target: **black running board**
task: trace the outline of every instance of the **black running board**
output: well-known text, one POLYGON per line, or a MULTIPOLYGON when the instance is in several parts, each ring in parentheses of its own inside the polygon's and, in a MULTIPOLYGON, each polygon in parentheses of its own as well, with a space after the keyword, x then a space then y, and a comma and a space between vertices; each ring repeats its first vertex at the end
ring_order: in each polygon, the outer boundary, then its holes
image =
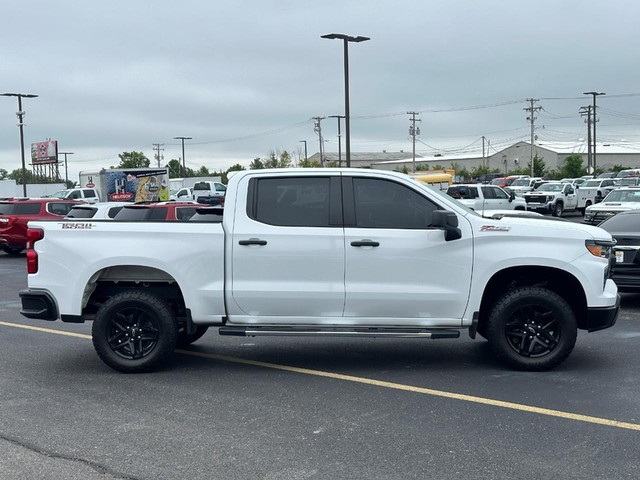
POLYGON ((383 337, 406 338, 429 338, 433 339, 456 338, 460 338, 460 331, 452 329, 420 328, 367 327, 295 327, 273 326, 262 326, 258 327, 250 326, 225 326, 219 328, 219 334, 229 336, 331 336, 354 337, 383 337))

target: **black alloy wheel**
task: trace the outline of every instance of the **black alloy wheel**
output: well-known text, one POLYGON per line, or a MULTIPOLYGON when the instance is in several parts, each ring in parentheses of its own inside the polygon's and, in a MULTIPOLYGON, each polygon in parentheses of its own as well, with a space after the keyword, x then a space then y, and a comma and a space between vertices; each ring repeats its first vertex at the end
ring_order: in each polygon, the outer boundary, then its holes
POLYGON ((96 315, 92 330, 93 342, 97 353, 106 364, 118 371, 132 373, 152 370, 169 357, 175 348, 177 339, 177 328, 173 314, 161 299, 143 291, 131 290, 114 295, 101 306, 96 315))
POLYGON ((541 287, 519 287, 508 292, 496 302, 490 314, 486 331, 486 336, 494 353, 502 360, 519 369, 535 371, 548 369, 556 366, 566 359, 574 348, 577 335, 577 324, 573 312, 564 299, 554 292, 541 287))

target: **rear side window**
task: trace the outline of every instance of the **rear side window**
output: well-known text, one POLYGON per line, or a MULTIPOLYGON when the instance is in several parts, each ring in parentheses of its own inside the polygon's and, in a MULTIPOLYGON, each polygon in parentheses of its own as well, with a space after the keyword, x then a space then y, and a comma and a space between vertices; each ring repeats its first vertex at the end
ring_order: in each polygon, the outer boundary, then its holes
POLYGON ((122 206, 118 206, 116 207, 110 208, 107 213, 107 216, 112 219, 121 211, 123 207, 122 206))
POLYGON ((249 217, 266 224, 281 226, 316 227, 330 227, 330 191, 331 181, 329 177, 288 177, 286 178, 272 178, 256 179, 252 181, 253 191, 253 200, 248 207, 248 213, 249 217))
POLYGON ((70 211, 74 205, 73 203, 62 203, 52 202, 47 205, 47 211, 52 214, 57 215, 66 216, 70 211))
POLYGON ((14 204, 8 203, 0 203, 0 214, 2 214, 7 215, 12 213, 14 208, 14 204))
POLYGON ((84 191, 83 189, 84 197, 87 198, 92 198, 96 197, 96 194, 94 190, 90 189, 85 189, 84 191))
POLYGON ((151 220, 165 220, 167 217, 167 211, 168 211, 166 207, 159 207, 155 208, 150 208, 150 213, 148 219, 151 220))
POLYGON ((195 214, 196 208, 197 207, 177 207, 175 211, 175 215, 177 220, 188 220, 195 214))
POLYGON ((216 183, 215 186, 215 190, 218 192, 226 192, 226 186, 222 184, 216 183))
POLYGON ((138 221, 147 220, 149 216, 151 209, 147 208, 142 208, 134 207, 132 208, 122 208, 114 217, 115 220, 130 221, 138 221))
POLYGON ((41 208, 41 204, 37 203, 16 203, 11 213, 15 215, 36 215, 40 213, 41 208))
POLYGON ((67 218, 92 218, 96 213, 98 209, 92 208, 80 208, 76 207, 71 209, 69 213, 67 214, 67 218))

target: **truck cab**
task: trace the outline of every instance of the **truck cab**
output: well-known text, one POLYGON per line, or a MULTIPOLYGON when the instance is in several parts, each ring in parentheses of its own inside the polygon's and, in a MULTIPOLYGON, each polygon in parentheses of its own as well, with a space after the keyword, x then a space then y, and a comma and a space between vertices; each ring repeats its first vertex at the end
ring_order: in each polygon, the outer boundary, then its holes
POLYGON ((87 203, 96 203, 100 201, 98 191, 94 188, 73 188, 59 191, 53 194, 52 197, 63 199, 82 200, 87 203))

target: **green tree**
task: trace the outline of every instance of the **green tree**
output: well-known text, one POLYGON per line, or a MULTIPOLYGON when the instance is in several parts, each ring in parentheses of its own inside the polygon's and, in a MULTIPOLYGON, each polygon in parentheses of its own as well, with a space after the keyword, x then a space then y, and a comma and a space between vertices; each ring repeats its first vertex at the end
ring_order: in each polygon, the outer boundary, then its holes
POLYGON ((301 168, 317 168, 322 167, 322 166, 318 160, 314 160, 312 161, 308 159, 304 160, 300 160, 299 164, 297 165, 301 168))
POLYGON ((227 173, 231 171, 242 171, 246 170, 246 168, 240 164, 235 164, 228 168, 226 172, 227 173))
POLYGON ((264 169, 265 167, 263 161, 259 158, 257 157, 253 159, 253 160, 249 166, 250 171, 251 170, 264 169))
POLYGON ((35 178, 32 171, 27 169, 25 171, 26 175, 26 181, 23 181, 23 171, 21 167, 12 171, 8 176, 9 179, 14 180, 18 184, 23 184, 36 183, 35 178))
POLYGON ((276 151, 271 151, 268 159, 262 161, 265 168, 290 168, 293 164, 291 156, 287 151, 283 151, 279 156, 276 151))
POLYGON ((578 154, 574 154, 565 158, 564 162, 562 166, 558 172, 562 178, 577 178, 585 174, 586 170, 583 166, 582 156, 578 154))
POLYGON ((210 176, 211 174, 207 167, 205 166, 203 166, 197 171, 195 176, 210 176))
POLYGON ((0 168, 0 180, 5 180, 7 179, 9 174, 7 170, 5 169, 0 168))
POLYGON ((616 164, 612 166, 611 171, 616 173, 622 170, 630 169, 632 167, 628 166, 623 166, 619 164, 616 164))
POLYGON ((183 172, 184 174, 183 169, 181 163, 176 159, 171 159, 166 166, 169 170, 169 177, 172 178, 182 178, 184 177, 183 172))
POLYGON ((120 159, 120 162, 116 168, 145 168, 150 166, 150 160, 141 152, 137 152, 133 151, 131 152, 124 152, 118 155, 120 159))

